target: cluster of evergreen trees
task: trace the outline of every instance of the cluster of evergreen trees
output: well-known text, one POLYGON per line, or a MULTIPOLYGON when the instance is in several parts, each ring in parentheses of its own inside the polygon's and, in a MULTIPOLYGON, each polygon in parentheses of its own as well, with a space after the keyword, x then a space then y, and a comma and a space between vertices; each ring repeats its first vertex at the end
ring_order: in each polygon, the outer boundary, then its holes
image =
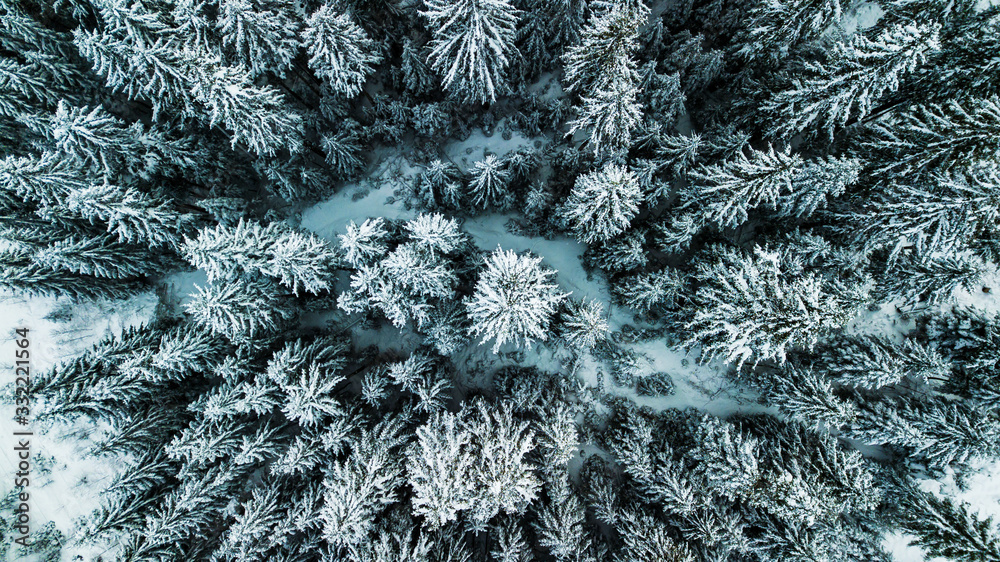
POLYGON ((167 273, 196 267, 208 277, 180 310, 165 308, 151 324, 110 338, 34 381, 39 424, 88 421, 101 430, 91 452, 125 464, 73 539, 111 545, 120 560, 359 561, 758 561, 890 560, 881 543, 885 532, 905 531, 930 554, 962 561, 1000 561, 1000 530, 967 505, 921 491, 915 478, 949 469, 961 474, 1000 456, 1000 316, 959 304, 954 295, 1000 290, 982 283, 1000 259, 1000 9, 972 0, 879 0, 879 20, 860 30, 848 20, 860 2, 847 0, 355 0, 0 0, 0 288, 36 295, 118 299, 147 290, 167 273), (588 355, 644 394, 669 393, 671 379, 644 367, 628 344, 650 341, 690 351, 758 389, 774 415, 707 416, 690 410, 655 412, 598 389, 580 387, 574 374, 588 355), (295 227, 295 211, 375 165, 382 146, 397 151, 416 169, 401 195, 416 212, 408 221, 369 216, 331 242, 295 227), (500 211, 521 236, 568 236, 585 245, 584 265, 609 285, 613 303, 581 300, 561 289, 542 255, 476 248, 461 221, 500 211), (440 148, 478 129, 542 141, 459 168, 440 148), (902 335, 857 329, 854 319, 893 305, 917 326, 902 335), (398 329, 415 335, 416 350, 385 341, 376 350, 351 343, 358 322, 388 339, 398 329), (540 372, 522 351, 542 346, 569 358, 561 372, 540 372), (471 352, 504 355, 506 369, 470 372, 471 352), (308 328, 308 314, 340 311, 324 329, 308 328), (610 305, 632 312, 629 326, 608 325, 610 305))

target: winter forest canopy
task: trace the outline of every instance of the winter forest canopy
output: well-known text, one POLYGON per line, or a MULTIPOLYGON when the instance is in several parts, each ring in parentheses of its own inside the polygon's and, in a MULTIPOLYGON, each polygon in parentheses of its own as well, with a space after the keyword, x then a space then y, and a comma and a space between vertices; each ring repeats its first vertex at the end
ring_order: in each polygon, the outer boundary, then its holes
POLYGON ((94 504, 67 529, 38 522, 31 548, 12 544, 14 490, 6 483, 0 507, 7 560, 358 562, 705 562, 892 561, 885 538, 901 535, 929 559, 1000 562, 1000 528, 985 512, 920 484, 946 474, 960 483, 1000 457, 1000 306, 983 306, 1000 285, 1000 7, 974 0, 0 0, 0 286, 5 294, 70 304, 50 321, 65 322, 89 302, 123 307, 155 294, 155 312, 32 376, 34 428, 72 442, 110 474, 78 485, 93 489, 94 504), (714 374, 734 395, 732 408, 708 409, 683 371, 657 370, 661 355, 714 374))

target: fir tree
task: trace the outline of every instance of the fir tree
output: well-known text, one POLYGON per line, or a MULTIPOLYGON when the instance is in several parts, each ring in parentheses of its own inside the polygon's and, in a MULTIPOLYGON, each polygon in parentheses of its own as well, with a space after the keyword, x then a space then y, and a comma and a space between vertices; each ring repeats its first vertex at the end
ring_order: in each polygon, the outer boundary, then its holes
POLYGON ((582 95, 582 105, 576 119, 570 123, 571 128, 568 134, 571 135, 579 131, 589 132, 588 142, 595 154, 621 154, 627 151, 632 141, 631 133, 639 124, 642 114, 642 105, 636 100, 637 90, 632 84, 615 82, 608 85, 607 89, 597 90, 593 95, 582 95))
POLYGON ((360 93, 367 78, 373 71, 373 66, 381 61, 375 42, 371 40, 363 29, 351 20, 348 14, 337 13, 332 5, 323 5, 310 16, 303 32, 303 40, 310 58, 309 64, 319 77, 325 80, 335 92, 351 97, 360 93))
POLYGON ((196 322, 217 334, 236 340, 258 337, 268 332, 275 332, 294 316, 294 311, 288 302, 278 294, 270 283, 245 280, 225 285, 210 284, 205 288, 196 286, 197 293, 191 301, 185 305, 188 312, 196 322))
POLYGON ((588 351, 601 341, 608 337, 610 329, 604 314, 603 306, 597 301, 583 301, 569 300, 566 305, 567 311, 561 319, 563 335, 572 346, 583 351, 588 351))
POLYGON ((778 196, 776 204, 779 215, 800 218, 809 216, 829 205, 829 199, 838 197, 844 194, 846 189, 858 181, 862 166, 861 162, 857 159, 842 157, 828 157, 806 162, 799 172, 792 178, 789 192, 778 196))
POLYGON ((432 67, 441 77, 444 88, 466 102, 494 103, 499 95, 504 95, 509 89, 507 73, 511 58, 515 55, 515 27, 518 21, 518 11, 507 0, 461 0, 457 2, 445 2, 441 0, 425 0, 426 10, 419 12, 427 20, 434 38, 430 44, 429 61, 432 67))
POLYGON ((946 172, 956 169, 972 169, 997 162, 999 148, 995 140, 1000 127, 1000 99, 991 97, 983 99, 974 98, 961 103, 956 100, 943 104, 922 105, 897 117, 878 120, 869 125, 875 137, 865 145, 879 156, 878 173, 886 179, 902 175, 918 177, 931 171, 946 172))
POLYGON ((821 335, 847 323, 851 310, 825 288, 823 281, 812 273, 787 280, 783 275, 779 254, 757 247, 752 257, 730 249, 719 250, 717 263, 705 262, 699 265, 697 279, 704 283, 695 296, 691 319, 684 324, 692 333, 685 345, 701 344, 703 357, 721 359, 742 366, 744 362, 776 359, 783 363, 789 348, 812 348, 821 335))
POLYGON ((786 55, 788 51, 802 43, 817 38, 833 24, 838 23, 842 17, 845 3, 840 0, 777 0, 756 5, 750 11, 745 33, 746 37, 740 46, 737 54, 746 60, 753 61, 761 56, 779 59, 786 55))
POLYGON ((639 30, 648 16, 648 10, 643 4, 630 2, 617 5, 603 13, 595 14, 582 31, 580 44, 569 48, 563 57, 565 68, 565 81, 567 90, 593 94, 604 90, 617 83, 634 87, 637 82, 636 62, 633 57, 638 47, 639 30))
POLYGON ((258 4, 247 0, 228 0, 220 2, 218 19, 216 25, 224 46, 232 51, 241 65, 249 70, 254 77, 271 71, 281 77, 285 76, 287 70, 291 67, 300 44, 297 37, 298 23, 295 19, 293 5, 282 0, 269 0, 258 4))
POLYGON ((515 420, 509 407, 504 405, 494 406, 481 401, 475 405, 474 417, 469 421, 469 431, 476 436, 473 458, 480 460, 470 474, 473 491, 470 514, 473 526, 483 528, 499 513, 512 514, 522 514, 538 495, 541 484, 535 476, 527 458, 535 446, 533 433, 529 429, 528 422, 515 420))
POLYGON ((471 478, 473 467, 473 456, 469 446, 472 436, 460 423, 459 418, 455 414, 443 413, 430 418, 427 424, 417 429, 417 441, 409 451, 407 466, 409 481, 414 490, 413 507, 415 515, 422 516, 430 527, 439 527, 456 519, 459 512, 472 508, 475 482, 471 478))
POLYGON ((468 188, 471 194, 472 203, 482 208, 497 207, 504 208, 511 203, 511 194, 509 190, 511 175, 500 159, 491 154, 482 160, 475 162, 470 173, 468 188))
POLYGON ((677 305, 684 283, 680 274, 675 270, 668 268, 653 272, 637 274, 623 278, 621 283, 613 287, 613 294, 626 306, 643 313, 662 308, 671 308, 677 305))
POLYGON ((183 248, 184 254, 192 264, 206 271, 211 282, 234 278, 244 274, 257 273, 277 279, 285 286, 297 293, 301 290, 315 294, 329 290, 332 280, 332 269, 337 260, 331 248, 317 237, 297 232, 278 223, 263 226, 258 223, 240 220, 233 228, 220 225, 213 229, 204 229, 196 239, 188 239, 183 248))
POLYGON ((694 187, 686 197, 690 203, 702 206, 705 217, 721 227, 736 227, 745 222, 750 211, 761 207, 774 209, 783 193, 792 192, 792 182, 801 172, 803 165, 802 158, 787 151, 775 151, 772 146, 766 151, 750 150, 749 154, 740 150, 736 158, 721 164, 700 167, 689 174, 694 187))
POLYGON ((786 138, 811 129, 820 129, 831 137, 835 130, 853 121, 862 119, 875 110, 886 95, 897 90, 902 80, 940 46, 938 27, 931 25, 910 25, 889 27, 873 40, 860 33, 845 42, 838 43, 829 54, 825 63, 805 62, 806 74, 803 79, 798 79, 788 89, 776 93, 761 109, 774 120, 768 131, 773 137, 786 138))
POLYGON ((387 241, 388 233, 385 227, 384 218, 367 219, 360 227, 352 221, 347 227, 346 233, 339 236, 341 246, 345 254, 345 258, 351 265, 358 267, 365 265, 369 265, 374 258, 380 257, 388 251, 387 241))
POLYGON ((991 518, 982 518, 970 510, 968 504, 958 503, 948 498, 939 498, 933 494, 915 489, 904 491, 903 502, 898 507, 903 527, 918 537, 911 543, 923 547, 929 556, 943 556, 951 559, 983 562, 1000 560, 1000 534, 991 518))
POLYGON ((508 341, 519 347, 529 347, 534 340, 547 340, 548 324, 558 305, 565 297, 550 280, 554 272, 544 270, 540 265, 542 259, 519 255, 499 248, 486 258, 486 269, 480 274, 472 297, 466 304, 471 321, 470 335, 483 337, 481 344, 490 339, 494 339, 493 353, 497 352, 508 341))
POLYGON ((638 204, 642 196, 635 174, 625 168, 614 164, 608 164, 602 170, 578 177, 570 196, 565 204, 564 214, 569 221, 578 239, 585 243, 591 243, 608 240, 625 231, 638 211, 638 204))

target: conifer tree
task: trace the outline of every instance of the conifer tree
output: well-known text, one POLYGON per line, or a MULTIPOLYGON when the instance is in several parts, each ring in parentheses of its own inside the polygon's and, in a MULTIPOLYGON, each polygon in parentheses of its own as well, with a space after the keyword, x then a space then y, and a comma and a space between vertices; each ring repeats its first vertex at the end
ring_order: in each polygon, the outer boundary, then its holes
POLYGON ((637 274, 623 278, 622 282, 613 288, 613 294, 626 306, 643 313, 662 308, 670 308, 677 305, 685 282, 676 270, 666 268, 658 271, 637 274))
POLYGON ((586 301, 568 300, 566 307, 567 311, 561 319, 563 335, 572 346, 584 351, 589 351, 599 342, 608 337, 610 330, 608 323, 604 316, 604 311, 599 301, 586 301))
POLYGON ((446 2, 442 0, 425 0, 426 9, 420 12, 428 22, 433 39, 430 45, 429 64, 441 77, 444 88, 466 102, 494 103, 499 95, 503 95, 509 91, 507 74, 510 61, 517 51, 514 46, 515 30, 518 20, 518 10, 506 0, 460 0, 456 2, 446 2))
POLYGON ((337 260, 331 247, 317 237, 301 233, 275 222, 265 226, 241 219, 234 227, 221 226, 203 229, 196 239, 188 239, 183 248, 184 254, 192 264, 206 271, 210 281, 236 278, 244 274, 261 274, 277 279, 285 286, 297 293, 301 290, 316 294, 330 289, 333 278, 332 269, 337 260))
POLYGON ((366 79, 373 72, 373 67, 381 61, 376 45, 362 28, 352 21, 349 15, 344 13, 338 14, 332 5, 323 5, 310 16, 303 32, 303 38, 307 51, 310 56, 309 63, 311 68, 316 71, 318 76, 326 81, 334 91, 350 97, 360 93, 366 79))
POLYGON ((886 95, 898 90, 902 81, 940 47, 939 27, 935 25, 902 24, 887 28, 873 40, 860 33, 836 45, 829 54, 825 63, 805 61, 806 74, 803 79, 797 79, 788 89, 778 92, 762 106, 763 113, 774 120, 768 128, 771 135, 780 138, 788 138, 800 132, 818 130, 831 137, 836 130, 873 112, 886 95))
POLYGON ((635 176, 631 171, 621 166, 609 163, 602 170, 579 176, 569 197, 565 204, 564 213, 571 225, 578 239, 585 243, 591 243, 608 240, 624 232, 637 213, 642 194, 635 176))
POLYGON ((1000 560, 1000 533, 991 518, 982 518, 973 512, 967 504, 956 502, 948 498, 939 498, 933 494, 916 489, 911 489, 904 492, 902 504, 898 506, 904 528, 918 537, 911 543, 923 547, 929 556, 942 556, 955 560, 964 560, 980 562, 989 562, 1000 560))
POLYGON ((963 100, 952 100, 948 103, 921 105, 896 117, 878 120, 869 125, 875 137, 865 145, 879 155, 878 168, 880 176, 887 179, 902 176, 919 177, 930 172, 949 172, 955 169, 973 169, 996 162, 1000 149, 995 140, 1000 128, 1000 98, 991 97, 963 100))
POLYGON ((480 400, 476 405, 467 429, 476 436, 473 458, 480 460, 470 474, 474 492, 470 515, 473 527, 483 528, 500 513, 509 514, 522 514, 539 494, 541 484, 534 474, 527 457, 535 447, 534 436, 527 422, 514 419, 511 408, 506 405, 492 405, 480 400))
POLYGON ((589 130, 591 148, 597 153, 622 153, 631 143, 631 132, 639 123, 641 106, 637 101, 639 79, 634 56, 638 47, 639 29, 650 13, 643 3, 628 2, 615 5, 604 13, 592 15, 591 20, 583 30, 581 43, 568 49, 564 56, 566 88, 570 91, 579 92, 583 100, 579 118, 572 123, 571 134, 579 130, 589 130))
POLYGON ((846 324, 850 316, 850 308, 826 288, 822 280, 812 273, 790 278, 783 276, 779 254, 757 247, 751 256, 732 249, 718 249, 717 262, 703 262, 698 265, 697 279, 704 283, 696 293, 690 319, 684 324, 692 333, 685 345, 701 344, 704 358, 716 358, 742 366, 745 362, 775 359, 783 363, 790 348, 812 348, 821 335, 846 324))
POLYGON ((204 288, 196 286, 197 293, 191 301, 185 305, 188 312, 196 322, 213 332, 233 340, 246 340, 261 336, 268 332, 276 331, 295 315, 291 305, 270 282, 249 280, 245 279, 238 282, 232 282, 224 285, 210 284, 204 288))
POLYGON ((792 192, 793 181, 802 172, 803 158, 788 151, 775 151, 772 145, 765 151, 750 149, 749 154, 741 150, 735 159, 719 164, 701 167, 691 172, 690 177, 694 187, 686 197, 691 204, 703 206, 706 219, 722 227, 736 227, 745 222, 750 211, 760 207, 774 209, 783 193, 792 192))
POLYGON ((416 430, 416 442, 409 452, 407 467, 409 481, 414 490, 413 506, 415 515, 422 516, 430 527, 439 527, 456 519, 459 512, 471 508, 475 484, 471 477, 473 466, 472 451, 469 447, 472 436, 462 425, 457 416, 446 412, 437 414, 429 419, 427 424, 416 430))
POLYGON ((744 37, 737 54, 746 60, 753 61, 758 57, 768 57, 774 60, 780 59, 801 43, 817 38, 833 24, 838 23, 850 2, 842 2, 838 0, 777 0, 754 5, 749 12, 744 37))
POLYGON ((216 26, 222 38, 223 45, 234 52, 239 63, 250 71, 253 76, 258 76, 266 72, 272 72, 282 78, 291 66, 299 48, 297 33, 298 25, 294 18, 292 4, 279 0, 270 0, 259 4, 245 0, 227 0, 220 3, 219 17, 216 26))
POLYGON ((352 451, 347 459, 333 463, 324 482, 326 490, 320 515, 325 540, 335 547, 355 547, 366 541, 371 529, 375 527, 377 516, 386 506, 395 502, 397 488, 405 483, 405 465, 402 457, 409 438, 404 433, 403 421, 397 417, 385 419, 369 429, 364 430, 352 442, 352 451))
POLYGON ((648 15, 648 10, 642 3, 627 2, 614 5, 611 9, 594 15, 583 29, 580 44, 569 48, 564 56, 566 86, 568 90, 586 93, 596 93, 616 83, 633 84, 637 82, 636 62, 633 57, 638 46, 639 29, 648 15))
POLYGON ((470 173, 468 188, 471 194, 472 203, 482 208, 497 207, 503 208, 509 205, 512 199, 509 189, 511 178, 510 172, 499 158, 492 154, 481 160, 475 162, 470 173))
POLYGON ((519 347, 528 347, 536 340, 546 341, 549 322, 558 305, 565 297, 550 280, 554 273, 541 268, 541 258, 519 255, 510 250, 505 251, 499 248, 486 257, 486 268, 479 276, 472 298, 465 303, 471 320, 470 334, 475 337, 482 336, 481 344, 490 339, 494 339, 493 353, 497 352, 508 341, 519 347))

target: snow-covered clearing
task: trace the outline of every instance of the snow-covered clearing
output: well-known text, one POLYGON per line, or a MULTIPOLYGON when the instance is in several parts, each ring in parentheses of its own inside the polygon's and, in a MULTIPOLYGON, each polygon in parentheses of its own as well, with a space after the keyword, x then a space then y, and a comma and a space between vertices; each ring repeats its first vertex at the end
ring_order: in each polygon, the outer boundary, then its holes
MULTIPOLYGON (((757 411, 761 409, 752 392, 736 385, 724 375, 724 368, 718 365, 698 365, 694 356, 671 349, 662 340, 622 345, 639 353, 647 366, 646 373, 663 372, 670 374, 676 391, 670 396, 639 396, 634 389, 617 385, 607 373, 603 362, 587 357, 580 363, 576 374, 585 385, 609 393, 630 398, 638 404, 658 409, 692 407, 718 415, 725 415, 740 411, 757 411)), ((505 225, 514 216, 495 213, 466 218, 463 227, 477 247, 487 252, 499 247, 519 251, 530 251, 544 259, 544 263, 557 271, 556 277, 561 288, 577 299, 584 298, 604 302, 611 330, 617 330, 632 322, 632 311, 611 304, 611 296, 606 282, 600 274, 590 275, 582 268, 581 257, 586 247, 572 238, 561 236, 550 239, 517 235, 509 232, 505 225)), ((413 179, 420 171, 399 157, 388 156, 375 170, 369 178, 344 187, 329 199, 303 211, 300 226, 334 242, 352 220, 358 224, 368 218, 378 216, 406 220, 414 217, 419 211, 405 208, 403 201, 395 196, 394 191, 413 179)), ((484 148, 500 156, 526 146, 536 146, 547 139, 528 139, 516 134, 507 142, 498 135, 488 137, 476 131, 468 139, 443 146, 442 152, 463 170, 484 157, 484 148)), ((551 346, 536 344, 534 348, 519 358, 521 363, 536 366, 543 370, 557 370, 568 357, 551 346)), ((488 346, 473 345, 452 359, 460 367, 491 365, 495 368, 510 362, 492 355, 488 346)), ((408 331, 397 332, 395 337, 382 331, 395 332, 391 326, 380 329, 381 336, 390 335, 389 343, 369 332, 356 333, 356 342, 379 343, 380 350, 388 346, 403 351, 414 343, 408 331)), ((326 318, 320 314, 315 320, 326 318)))

